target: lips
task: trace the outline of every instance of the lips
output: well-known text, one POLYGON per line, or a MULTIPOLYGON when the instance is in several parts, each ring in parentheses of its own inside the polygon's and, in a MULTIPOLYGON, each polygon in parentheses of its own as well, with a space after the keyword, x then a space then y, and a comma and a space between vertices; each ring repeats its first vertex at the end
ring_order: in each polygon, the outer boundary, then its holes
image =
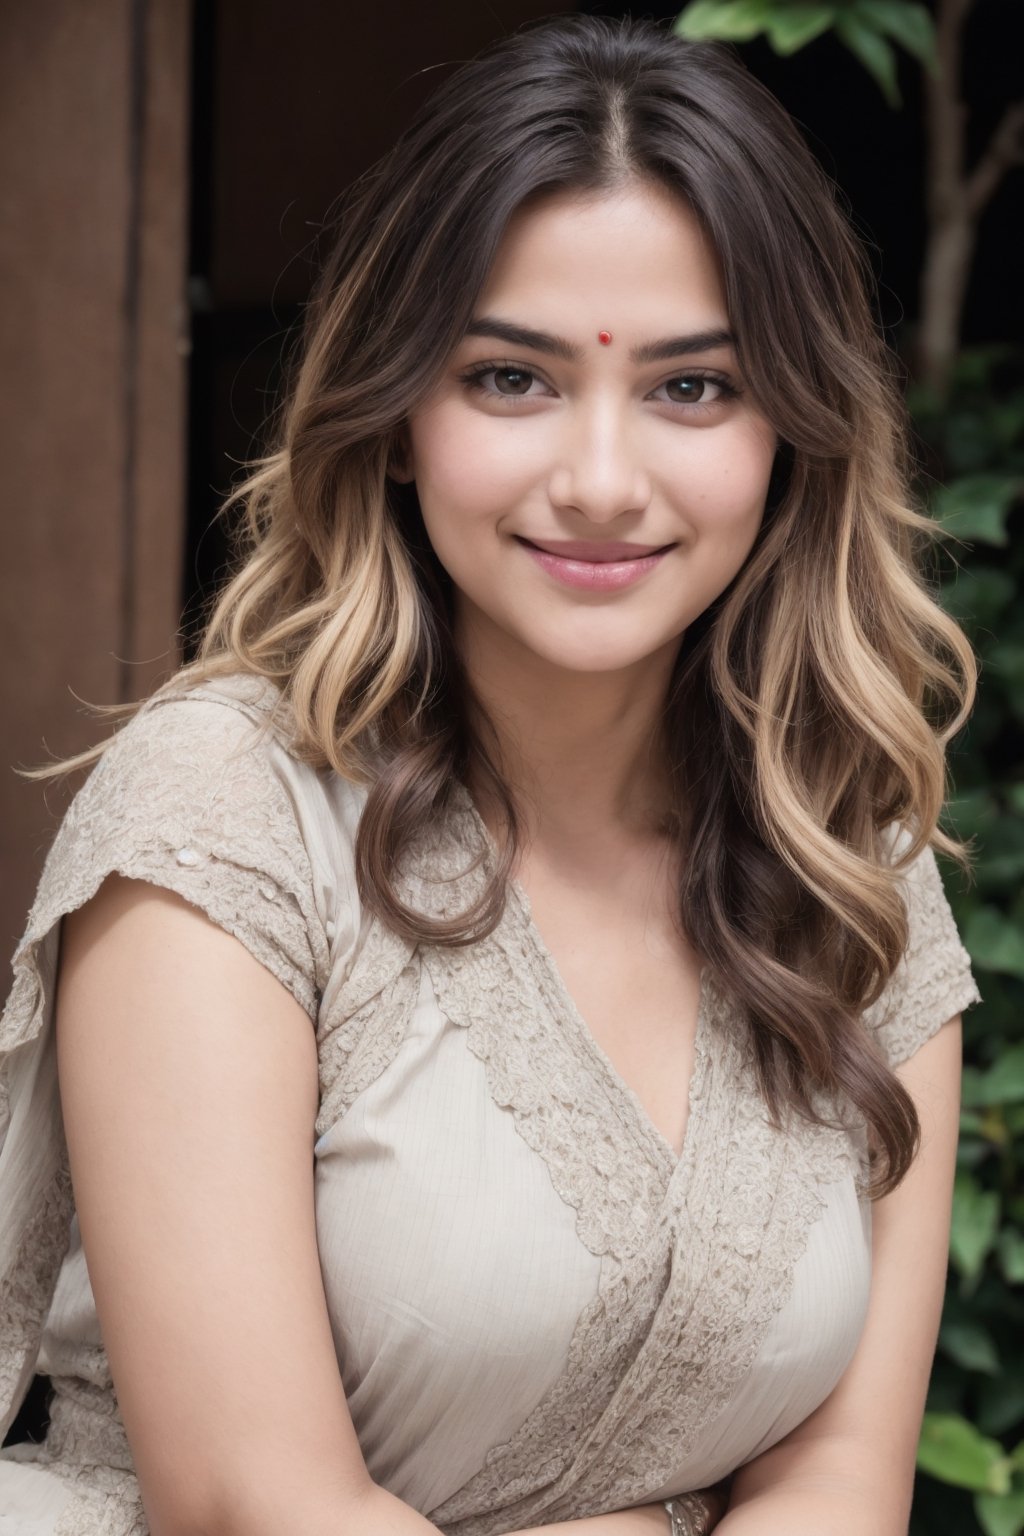
POLYGON ((536 542, 515 536, 527 557, 561 585, 597 595, 614 593, 643 581, 666 557, 671 546, 653 546, 607 541, 552 541, 536 542))
POLYGON ((539 540, 516 536, 526 545, 563 559, 596 563, 600 564, 633 560, 661 552, 669 546, 665 545, 660 546, 614 541, 539 540))

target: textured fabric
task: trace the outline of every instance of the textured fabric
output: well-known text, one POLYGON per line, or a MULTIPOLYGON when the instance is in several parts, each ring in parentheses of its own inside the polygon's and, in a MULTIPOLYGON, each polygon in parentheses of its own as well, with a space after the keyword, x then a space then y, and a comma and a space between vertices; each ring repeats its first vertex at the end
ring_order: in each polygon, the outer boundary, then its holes
MULTIPOLYGON (((744 1026, 710 971, 703 972, 686 1138, 678 1158, 580 1018, 515 882, 495 933, 467 949, 413 944, 391 933, 359 904, 352 852, 365 792, 292 756, 276 691, 253 679, 231 678, 182 695, 165 690, 126 727, 72 804, 50 853, 15 965, 15 984, 0 1026, 0 1134, 0 1412, 7 1427, 36 1368, 52 1376, 56 1394, 47 1442, 0 1452, 0 1519, 16 1509, 24 1536, 142 1536, 147 1527, 101 1336, 75 1219, 56 1089, 51 1006, 61 917, 87 901, 112 869, 173 889, 234 935, 301 1001, 317 1031, 321 1100, 312 1133, 318 1242, 330 1319, 349 1406, 370 1474, 454 1536, 479 1536, 583 1516, 709 1485, 782 1438, 826 1397, 854 1354, 870 1286, 870 1207, 864 1196, 864 1125, 831 1104, 831 1126, 769 1126, 744 1026)), ((905 874, 911 934, 905 959, 866 1021, 892 1063, 900 1062, 978 995, 929 850, 905 874)), ((456 785, 450 814, 421 837, 402 870, 404 898, 426 912, 460 911, 487 877, 494 849, 465 789, 456 785)))

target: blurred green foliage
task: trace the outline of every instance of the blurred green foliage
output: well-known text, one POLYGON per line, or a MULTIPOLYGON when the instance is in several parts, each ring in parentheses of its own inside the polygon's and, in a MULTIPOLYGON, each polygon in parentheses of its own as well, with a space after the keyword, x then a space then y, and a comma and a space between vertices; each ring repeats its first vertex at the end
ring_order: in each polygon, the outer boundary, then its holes
POLYGON ((675 29, 681 36, 743 42, 763 34, 777 54, 789 55, 830 30, 852 51, 876 81, 891 106, 901 105, 897 76, 897 57, 893 44, 899 44, 930 71, 937 67, 934 23, 928 9, 914 0, 692 0, 676 21, 675 29))
POLYGON ((950 754, 953 793, 944 821, 949 830, 974 843, 974 881, 947 870, 947 892, 978 979, 984 1003, 965 1014, 961 1133, 953 1208, 949 1281, 918 1459, 921 1471, 911 1536, 1019 1536, 1024 1530, 1024 1190, 1021 1178, 1021 1148, 1024 1143, 1024 602, 1024 359, 1007 346, 962 352, 945 402, 914 386, 907 396, 920 439, 923 474, 918 489, 950 536, 939 559, 942 603, 966 628, 981 662, 981 685, 975 713, 950 754), (967 1491, 951 1499, 950 1487, 967 1491))
MULTIPOLYGON (((947 892, 984 999, 965 1015, 961 1132, 953 1200, 949 1279, 921 1437, 910 1536, 1020 1536, 1024 1531, 1024 1191, 1020 1175, 1024 1120, 1024 355, 1007 345, 962 350, 942 395, 911 384, 907 399, 919 438, 918 496, 946 532, 935 563, 936 595, 964 627, 981 662, 981 687, 973 717, 950 751, 951 796, 943 824, 974 847, 974 877, 968 882, 954 865, 945 870, 947 892)), ((893 105, 899 104, 896 43, 932 73, 938 69, 933 12, 912 0, 691 0, 674 25, 679 35, 739 43, 764 35, 777 54, 789 55, 830 31, 857 55, 893 105)))

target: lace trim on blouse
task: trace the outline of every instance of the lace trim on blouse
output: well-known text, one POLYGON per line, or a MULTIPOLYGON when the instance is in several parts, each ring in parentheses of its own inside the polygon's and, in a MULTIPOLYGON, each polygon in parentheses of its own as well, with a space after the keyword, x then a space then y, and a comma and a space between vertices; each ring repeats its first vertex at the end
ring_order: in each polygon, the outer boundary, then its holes
MULTIPOLYGON (((0 1408, 11 1410, 29 1381, 66 1241, 73 1202, 56 1096, 52 1038, 45 1039, 59 918, 85 903, 112 870, 175 890, 240 939, 317 1020, 321 1099, 315 1132, 321 1136, 393 1060, 410 1024, 425 966, 441 1008, 485 1066, 488 1091, 544 1163, 557 1193, 575 1212, 579 1241, 604 1260, 598 1294, 578 1319, 564 1373, 506 1443, 492 1447, 479 1472, 430 1516, 452 1536, 474 1536, 621 1507, 660 1483, 728 1402, 792 1289, 794 1270, 832 1182, 860 1173, 861 1126, 813 1126, 797 1115, 781 1130, 772 1129, 755 1078, 751 1045, 726 993, 704 972, 686 1134, 678 1160, 582 1022, 532 921, 525 896, 513 885, 497 930, 469 950, 410 944, 371 919, 330 1011, 317 1009, 330 973, 330 952, 294 807, 273 761, 280 745, 253 750, 252 719, 269 720, 276 693, 255 679, 232 679, 179 695, 157 696, 113 745, 74 802, 50 851, 26 934, 15 955, 15 984, 0 1025, 0 1127, 8 1154, 21 1102, 48 1105, 33 1134, 33 1181, 20 1184, 18 1217, 0 1252, 0 1408), (238 730, 226 732, 220 705, 239 711, 238 730)), ((929 849, 906 872, 911 943, 889 990, 865 1019, 894 1066, 978 995, 929 849)), ((449 814, 410 850, 403 895, 426 911, 450 910, 453 899, 471 899, 491 866, 486 830, 462 785, 449 814)), ((135 1478, 114 1466, 86 1465, 69 1404, 58 1475, 89 1482, 62 1517, 55 1536, 139 1536, 145 1531, 135 1478)))

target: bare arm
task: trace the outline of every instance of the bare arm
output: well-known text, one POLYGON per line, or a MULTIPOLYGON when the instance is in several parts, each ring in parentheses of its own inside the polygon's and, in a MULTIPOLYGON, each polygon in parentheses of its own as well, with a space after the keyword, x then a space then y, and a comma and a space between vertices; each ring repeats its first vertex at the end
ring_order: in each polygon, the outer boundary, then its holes
POLYGON ((899 1188, 873 1205, 872 1291, 864 1330, 852 1362, 830 1397, 783 1441, 736 1472, 728 1514, 717 1529, 726 1536, 906 1536, 912 1499, 916 1452, 940 1320, 947 1268, 952 1192, 959 1121, 962 1032, 959 1015, 946 1024, 895 1071, 915 1100, 922 1126, 922 1149, 899 1188))
MULTIPOLYGON (((316 1244, 312 1136, 318 1105, 317 1051, 312 1023, 290 993, 231 936, 169 890, 112 875, 92 900, 64 921, 56 1010, 59 1077, 77 1210, 100 1322, 152 1536, 334 1536, 355 1529, 363 1536, 417 1536, 438 1527, 370 1479, 352 1424, 335 1355, 316 1244)), ((531 1528, 530 1536, 668 1536, 668 1517, 660 1503, 591 1518, 531 1528)))
MULTIPOLYGON (((112 875, 82 910, 65 919, 57 1002, 57 1045, 61 1093, 77 1209, 105 1345, 153 1536, 314 1536, 346 1529, 345 1512, 379 1504, 351 1423, 338 1368, 320 1273, 314 1220, 312 1139, 318 1100, 317 1055, 312 1022, 288 991, 233 938, 173 893, 112 875)), ((436 1530, 425 1518, 384 1496, 380 1523, 358 1518, 366 1535, 436 1530)))

